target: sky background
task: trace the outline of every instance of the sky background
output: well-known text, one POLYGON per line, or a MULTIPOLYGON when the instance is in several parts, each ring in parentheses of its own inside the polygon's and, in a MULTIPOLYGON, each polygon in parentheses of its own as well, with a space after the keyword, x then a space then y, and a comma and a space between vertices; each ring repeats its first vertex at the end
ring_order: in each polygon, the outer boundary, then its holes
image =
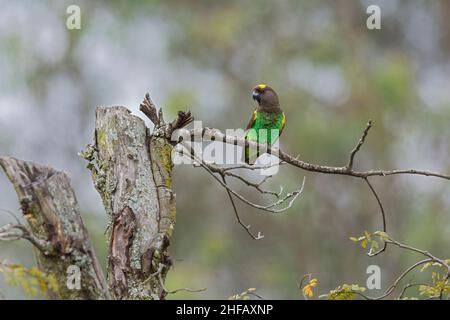
MULTIPOLYGON (((450 173, 450 97, 450 1, 353 0, 283 1, 12 1, 0 0, 0 154, 50 165, 70 174, 85 221, 103 266, 106 260, 105 213, 84 161, 76 154, 93 140, 95 106, 126 106, 142 118, 137 106, 149 91, 155 103, 164 108, 166 119, 174 117, 177 111, 189 109, 205 126, 225 129, 244 128, 254 107, 250 92, 257 83, 267 83, 277 90, 288 121, 280 143, 285 151, 311 163, 342 166, 370 118, 375 123, 354 165, 359 169, 417 168, 450 173), (66 9, 72 3, 81 7, 81 30, 67 30, 66 9), (368 30, 366 9, 372 3, 381 7, 381 30, 368 30)), ((274 188, 294 189, 306 177, 305 191, 288 213, 272 216, 239 204, 244 219, 266 238, 254 242, 237 223, 226 194, 202 169, 181 165, 174 170, 174 190, 177 195, 177 219, 171 251, 176 263, 167 280, 167 288, 208 288, 204 293, 178 293, 168 298, 222 299, 253 286, 266 299, 301 299, 296 283, 304 274, 311 273, 319 280, 318 293, 323 293, 343 283, 365 284, 367 266, 374 264, 381 266, 383 289, 404 269, 420 257, 393 248, 372 259, 347 238, 382 228, 377 204, 363 182, 353 178, 314 174, 284 166, 268 185, 274 188)), ((450 184, 433 178, 398 176, 372 179, 387 210, 388 232, 397 239, 447 258, 450 238, 450 184)), ((26 242, 0 243, 0 259, 31 266, 35 264, 31 246, 26 242)), ((15 192, 2 172, 0 178, 0 208, 20 213, 15 192)), ((20 290, 6 286, 0 276, 0 291, 8 298, 25 298, 20 290)), ((256 201, 269 201, 236 183, 235 188, 256 201)), ((12 218, 0 211, 0 222, 5 223, 12 218)))

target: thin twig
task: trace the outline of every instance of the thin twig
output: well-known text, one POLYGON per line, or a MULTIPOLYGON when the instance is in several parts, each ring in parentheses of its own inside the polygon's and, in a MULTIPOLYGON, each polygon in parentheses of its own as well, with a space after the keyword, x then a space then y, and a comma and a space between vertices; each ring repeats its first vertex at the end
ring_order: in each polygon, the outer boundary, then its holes
POLYGON ((181 288, 173 290, 169 290, 165 287, 163 278, 162 277, 162 272, 165 267, 167 266, 163 265, 165 264, 159 263, 158 268, 158 270, 148 276, 148 277, 144 282, 144 284, 148 282, 151 278, 156 277, 160 283, 160 285, 164 292, 168 294, 173 294, 182 291, 191 292, 189 293, 194 293, 206 291, 206 288, 199 289, 181 288))
POLYGON ((159 126, 160 124, 160 120, 156 106, 155 106, 150 97, 149 93, 146 93, 144 100, 140 105, 140 111, 144 113, 152 122, 155 126, 159 126))
POLYGON ((450 271, 450 267, 448 263, 444 260, 437 257, 427 251, 406 245, 395 240, 390 237, 387 241, 387 242, 397 246, 397 247, 409 250, 414 252, 419 253, 429 258, 445 267, 446 269, 450 271))
POLYGON ((419 266, 428 262, 432 261, 432 259, 426 259, 418 262, 407 268, 391 285, 383 294, 377 297, 371 297, 362 293, 358 291, 356 291, 350 290, 351 293, 356 294, 362 297, 367 300, 380 300, 385 298, 394 292, 395 289, 403 278, 413 270, 419 266))
MULTIPOLYGON (((401 280, 408 274, 412 271, 419 266, 430 262, 434 262, 438 263, 447 269, 447 275, 444 279, 444 284, 447 280, 450 272, 450 267, 448 263, 444 260, 437 257, 427 251, 422 250, 399 242, 390 237, 384 241, 400 248, 408 250, 422 255, 427 257, 426 259, 419 261, 415 263, 409 267, 403 272, 400 275, 388 288, 381 296, 375 297, 370 297, 359 292, 352 292, 358 294, 366 299, 371 300, 380 300, 385 298, 394 292, 401 280)), ((437 298, 442 299, 443 292, 444 288, 442 288, 439 295, 431 297, 429 298, 437 298)))
POLYGON ((205 166, 207 166, 212 172, 218 173, 222 176, 229 176, 241 181, 248 186, 256 189, 259 193, 271 195, 277 198, 281 196, 283 189, 280 185, 280 191, 278 192, 263 189, 261 186, 269 179, 273 177, 272 175, 265 176, 260 182, 253 182, 243 177, 242 175, 234 173, 235 172, 225 170, 225 168, 209 163, 203 162, 205 166))
POLYGON ((450 180, 450 175, 447 175, 425 170, 408 169, 386 170, 378 170, 356 171, 352 169, 348 170, 347 166, 338 167, 334 166, 326 166, 309 163, 301 160, 297 157, 293 157, 279 149, 271 147, 265 144, 258 143, 241 138, 232 136, 227 136, 217 129, 205 128, 201 129, 193 129, 189 130, 185 129, 179 129, 184 131, 179 133, 183 136, 192 137, 208 137, 210 142, 214 135, 214 141, 221 141, 225 143, 238 145, 244 147, 257 148, 273 155, 277 155, 279 159, 293 166, 307 171, 326 174, 331 174, 351 176, 359 178, 365 178, 374 176, 404 175, 402 174, 429 176, 450 180))
POLYGON ((28 230, 28 228, 21 224, 12 224, 10 223, 0 227, 0 241, 13 241, 21 239, 27 240, 32 244, 39 250, 44 254, 48 255, 53 251, 53 247, 50 242, 42 239, 38 238, 28 230))
POLYGON ((11 211, 5 209, 1 209, 0 207, 0 211, 2 211, 8 214, 12 217, 14 218, 14 220, 18 223, 16 224, 20 224, 21 223, 19 219, 16 215, 16 214, 11 211))
POLYGON ((282 198, 266 206, 257 204, 252 202, 231 188, 219 178, 215 175, 213 171, 204 163, 204 161, 196 156, 194 151, 191 147, 190 153, 193 160, 199 163, 199 165, 205 169, 220 185, 229 191, 235 196, 243 202, 257 209, 268 212, 273 213, 280 213, 285 211, 292 207, 293 203, 297 198, 303 191, 305 182, 305 178, 304 177, 300 189, 299 189, 287 194, 282 198), (288 201, 290 200, 288 204, 281 208, 275 209, 275 207, 283 204, 288 201))
MULTIPOLYGON (((250 225, 245 224, 241 219, 233 198, 233 195, 245 203, 260 210, 276 213, 285 211, 290 208, 295 200, 303 191, 305 181, 304 177, 301 189, 288 194, 283 198, 267 206, 262 206, 254 203, 244 197, 229 187, 226 180, 226 176, 230 176, 239 179, 248 185, 253 187, 261 193, 270 193, 278 198, 281 197, 282 187, 280 193, 276 194, 263 190, 260 186, 270 177, 266 177, 256 184, 247 180, 246 179, 215 165, 206 163, 204 160, 196 156, 194 149, 181 142, 181 147, 188 150, 191 159, 202 167, 218 182, 224 187, 226 191, 233 208, 234 213, 238 222, 254 240, 261 240, 264 236, 260 232, 256 235, 251 232, 250 225), (279 209, 272 209, 275 207, 282 204, 291 198, 292 198, 287 207, 279 209), (213 173, 217 173, 220 175, 221 179, 220 179, 213 173)), ((177 151, 182 155, 185 154, 181 151, 177 151)))
POLYGON ((216 181, 218 181, 221 186, 225 188, 229 191, 239 199, 245 203, 257 209, 268 212, 273 213, 280 213, 285 211, 292 207, 293 203, 297 198, 303 191, 305 182, 305 176, 303 179, 300 189, 299 189, 287 194, 286 196, 271 204, 265 206, 256 204, 252 202, 243 196, 232 189, 226 184, 222 181, 216 176, 214 174, 202 161, 200 164, 216 181), (277 209, 272 209, 275 207, 284 203, 291 198, 289 203, 284 207, 277 209))
POLYGON ((369 131, 372 126, 372 122, 373 121, 369 120, 361 138, 360 139, 357 144, 351 152, 349 158, 349 160, 347 166, 348 170, 351 170, 353 167, 354 159, 356 155, 356 154, 364 143, 369 131))
POLYGON ((428 286, 428 284, 422 283, 407 283, 403 288, 397 299, 399 300, 403 299, 403 297, 407 290, 408 289, 415 286, 428 286))
MULTIPOLYGON (((179 292, 184 291, 191 293, 196 293, 203 292, 207 290, 206 288, 196 289, 185 288, 181 288, 173 290, 169 290, 165 287, 164 282, 162 278, 162 272, 158 272, 158 274, 157 275, 162 289, 168 294, 174 294, 179 292)), ((160 267, 164 267, 164 265, 160 264, 160 267)))
MULTIPOLYGON (((387 232, 386 227, 387 229, 386 222, 386 218, 385 211, 379 196, 370 182, 368 178, 364 178, 365 181, 369 187, 377 202, 380 209, 381 214, 382 218, 383 232, 387 232)), ((370 251, 368 255, 373 257, 385 251, 387 246, 387 242, 383 241, 383 248, 374 253, 370 253, 370 251)))
MULTIPOLYGON (((226 191, 233 208, 236 218, 238 222, 254 240, 259 240, 264 238, 264 234, 263 236, 260 232, 257 233, 259 234, 255 235, 250 231, 250 225, 248 225, 242 222, 233 198, 231 193, 227 188, 226 191)), ((224 175, 222 175, 222 178, 225 185, 226 183, 226 179, 224 175)))
POLYGON ((417 262, 409 267, 402 273, 400 275, 393 283, 385 292, 384 294, 376 298, 373 299, 375 300, 380 300, 386 297, 392 293, 395 290, 399 283, 406 275, 419 266, 432 261, 434 260, 429 258, 430 259, 425 259, 417 262))
POLYGON ((281 166, 287 164, 286 162, 282 161, 278 162, 280 163, 274 163, 267 165, 249 165, 244 163, 244 164, 235 165, 224 167, 222 168, 226 171, 236 170, 240 169, 244 169, 252 171, 259 170, 265 170, 270 169, 274 167, 281 166))

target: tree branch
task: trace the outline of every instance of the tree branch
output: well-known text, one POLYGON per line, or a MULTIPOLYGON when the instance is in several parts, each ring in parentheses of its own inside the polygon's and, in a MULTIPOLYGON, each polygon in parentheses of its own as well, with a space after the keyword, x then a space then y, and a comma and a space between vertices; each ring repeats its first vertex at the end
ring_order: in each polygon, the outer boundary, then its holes
MULTIPOLYGON (((428 263, 436 263, 440 265, 446 269, 446 274, 443 279, 443 284, 441 289, 439 295, 430 298, 437 298, 442 299, 443 293, 448 279, 450 274, 450 267, 449 263, 445 260, 438 257, 432 254, 427 251, 416 248, 399 242, 383 232, 384 233, 374 233, 377 235, 387 244, 390 244, 399 248, 409 251, 421 254, 426 258, 415 263, 410 266, 399 275, 394 281, 385 291, 383 294, 377 297, 371 297, 364 294, 356 291, 352 291, 352 293, 355 293, 368 300, 380 300, 385 298, 392 294, 398 286, 401 281, 411 272, 419 266, 424 265, 428 263)), ((417 284, 408 284, 403 288, 399 298, 403 297, 405 290, 413 285, 419 285, 417 284)))
MULTIPOLYGON (((148 94, 140 108, 156 126, 151 134, 143 120, 133 115, 124 107, 97 108, 96 115, 95 145, 87 148, 82 156, 90 162, 88 166, 91 170, 95 185, 102 198, 106 210, 111 220, 109 231, 109 249, 108 272, 109 286, 112 296, 118 299, 163 299, 166 293, 159 280, 149 276, 157 270, 159 265, 165 266, 159 275, 164 279, 172 263, 168 250, 176 216, 175 196, 171 189, 172 169, 172 143, 166 138, 172 129, 172 124, 164 122, 161 109, 158 113, 148 94)), ((189 119, 184 118, 175 124, 184 124, 189 119)))
MULTIPOLYGON (((450 180, 450 176, 448 175, 428 171, 412 169, 388 170, 377 170, 357 171, 353 169, 354 161, 357 153, 365 142, 373 122, 369 120, 365 129, 361 137, 355 147, 351 150, 347 165, 343 167, 324 166, 310 163, 300 160, 298 156, 294 158, 281 150, 264 144, 261 144, 238 137, 225 135, 220 130, 212 128, 207 128, 187 130, 183 129, 177 133, 181 137, 180 141, 221 141, 224 143, 261 150, 261 153, 267 152, 267 153, 278 156, 282 163, 286 163, 307 171, 326 174, 333 174, 344 175, 363 179, 369 187, 379 206, 383 225, 383 230, 386 231, 386 216, 385 211, 379 196, 370 182, 368 178, 374 176, 384 176, 404 174, 430 176, 450 180)), ((219 167, 205 163, 202 159, 197 159, 201 166, 214 176, 214 172, 224 176, 228 170, 240 169, 255 170, 257 166, 251 166, 242 164, 228 168, 219 167)), ((217 179, 220 184, 239 199, 252 206, 259 209, 265 210, 271 207, 261 207, 250 202, 246 199, 229 188, 224 182, 217 179)), ((260 192, 274 194, 273 192, 262 192, 258 184, 251 183, 241 176, 234 174, 226 174, 242 181, 260 192)), ((370 256, 375 256, 385 251, 387 244, 384 243, 383 248, 375 253, 369 253, 370 256)), ((192 154, 193 148, 190 152, 192 154)))
MULTIPOLYGON (((300 188, 292 192, 287 194, 282 198, 268 205, 262 205, 254 203, 249 200, 242 195, 237 192, 229 187, 227 183, 224 183, 221 179, 216 176, 207 163, 202 159, 196 156, 193 149, 190 147, 191 151, 189 153, 194 161, 198 162, 200 166, 204 168, 219 184, 240 200, 248 205, 257 209, 271 213, 281 213, 291 208, 294 202, 297 198, 303 191, 305 182, 305 177, 303 180, 300 188), (288 201, 290 200, 288 204, 281 208, 274 208, 283 204, 288 201)), ((189 147, 183 144, 184 147, 189 148, 189 147)))
MULTIPOLYGON (((384 208, 379 196, 372 185, 369 181, 369 178, 364 178, 365 181, 369 187, 377 202, 380 209, 381 217, 382 215, 382 220, 383 232, 387 232, 386 217, 384 208)), ((371 252, 367 255, 371 256, 375 256, 385 251, 387 246, 387 242, 383 242, 383 246, 381 249, 376 252, 372 253, 371 252)))
POLYGON ((104 277, 82 221, 77 201, 68 177, 65 173, 48 167, 10 157, 0 157, 0 165, 15 188, 23 213, 27 220, 29 229, 19 223, 3 227, 0 237, 7 240, 26 239, 32 243, 36 249, 35 253, 39 269, 47 273, 53 274, 59 283, 59 291, 50 293, 50 298, 67 299, 103 299, 108 297, 104 277), (67 270, 68 266, 78 266, 81 272, 81 290, 69 289, 67 285, 67 270))
POLYGON ((369 131, 372 126, 372 122, 373 121, 369 120, 361 138, 360 139, 357 144, 351 152, 349 158, 348 164, 347 165, 347 169, 350 170, 353 168, 354 159, 356 155, 356 154, 360 149, 364 143, 369 131))
POLYGON ((40 239, 30 232, 27 227, 21 224, 13 224, 9 223, 0 228, 0 241, 13 241, 21 239, 24 239, 28 241, 43 254, 48 255, 53 253, 53 247, 50 242, 43 239, 40 239))
POLYGON ((450 175, 447 175, 425 170, 407 169, 385 170, 377 170, 357 171, 353 169, 348 170, 347 166, 327 166, 309 163, 301 160, 297 157, 294 157, 277 148, 271 148, 265 144, 261 144, 238 137, 225 135, 220 130, 211 128, 205 128, 201 129, 194 129, 188 130, 184 129, 180 129, 179 135, 187 138, 182 140, 187 140, 191 139, 195 142, 195 138, 202 139, 207 138, 203 141, 221 141, 228 144, 232 144, 244 147, 249 147, 253 149, 259 148, 263 154, 264 152, 278 156, 279 159, 295 167, 311 172, 327 174, 345 175, 360 178, 365 178, 373 176, 384 176, 406 174, 438 177, 443 179, 450 180, 450 175))
MULTIPOLYGON (((238 212, 237 208, 231 193, 227 188, 226 191, 233 208, 236 218, 238 222, 254 240, 259 240, 264 238, 264 234, 263 236, 260 232, 257 233, 259 234, 255 235, 250 231, 250 225, 243 223, 238 212)), ((223 183, 226 184, 226 179, 224 175, 222 175, 223 183)))

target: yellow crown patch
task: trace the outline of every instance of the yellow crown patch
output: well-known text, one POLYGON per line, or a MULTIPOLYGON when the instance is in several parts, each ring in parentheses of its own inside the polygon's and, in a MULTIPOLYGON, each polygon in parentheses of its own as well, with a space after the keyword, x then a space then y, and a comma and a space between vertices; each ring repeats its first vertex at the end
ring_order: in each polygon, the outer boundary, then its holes
POLYGON ((267 85, 265 84, 259 84, 257 87, 261 89, 263 89, 267 87, 267 85))

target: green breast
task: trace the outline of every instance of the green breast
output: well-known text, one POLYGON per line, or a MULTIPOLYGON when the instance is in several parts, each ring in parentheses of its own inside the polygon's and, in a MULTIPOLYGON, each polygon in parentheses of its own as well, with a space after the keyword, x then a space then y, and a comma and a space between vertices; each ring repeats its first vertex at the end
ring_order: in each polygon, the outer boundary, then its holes
POLYGON ((282 125, 283 113, 275 113, 257 112, 255 121, 252 127, 253 130, 249 131, 246 137, 248 140, 255 141, 259 143, 263 143, 272 144, 279 136, 279 130, 281 130, 282 125), (271 131, 271 129, 277 129, 277 131, 271 131))

